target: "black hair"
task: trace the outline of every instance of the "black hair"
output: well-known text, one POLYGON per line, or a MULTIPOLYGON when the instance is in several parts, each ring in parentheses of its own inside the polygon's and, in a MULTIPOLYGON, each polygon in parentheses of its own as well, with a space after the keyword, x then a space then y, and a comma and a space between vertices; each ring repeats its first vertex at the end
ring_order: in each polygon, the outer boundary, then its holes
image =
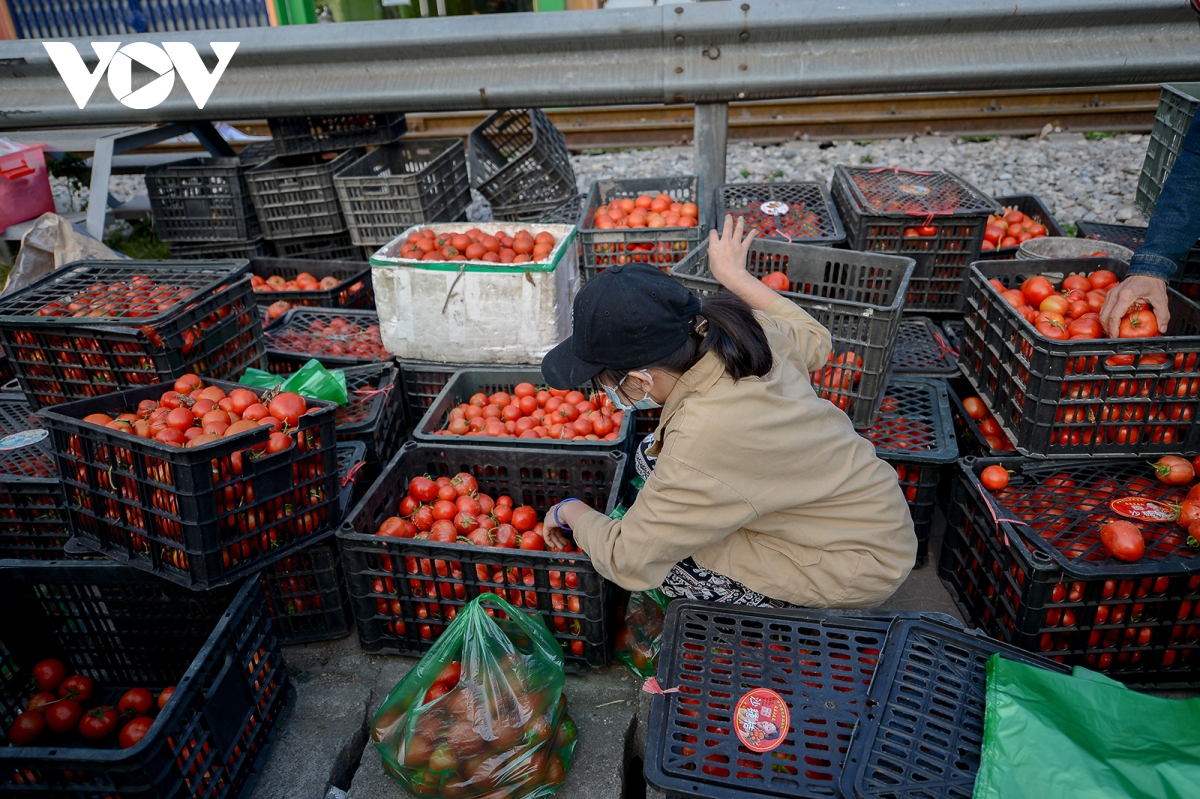
MULTIPOLYGON (((746 377, 760 377, 768 373, 773 365, 773 357, 764 330, 750 307, 740 297, 730 294, 701 300, 700 313, 692 320, 689 338, 676 351, 654 363, 648 364, 645 368, 660 368, 675 374, 682 374, 688 371, 708 352, 713 352, 721 362, 726 372, 735 382, 746 377)), ((625 373, 606 369, 604 373, 615 386, 625 373)))

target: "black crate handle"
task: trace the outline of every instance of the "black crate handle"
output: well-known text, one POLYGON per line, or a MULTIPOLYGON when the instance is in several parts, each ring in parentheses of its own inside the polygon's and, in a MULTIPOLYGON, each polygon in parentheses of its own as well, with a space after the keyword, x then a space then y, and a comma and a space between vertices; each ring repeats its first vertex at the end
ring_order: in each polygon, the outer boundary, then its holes
POLYGON ((245 723, 245 709, 254 706, 254 699, 246 679, 235 666, 234 652, 227 651, 219 673, 205 692, 204 714, 217 746, 224 758, 238 741, 245 723))

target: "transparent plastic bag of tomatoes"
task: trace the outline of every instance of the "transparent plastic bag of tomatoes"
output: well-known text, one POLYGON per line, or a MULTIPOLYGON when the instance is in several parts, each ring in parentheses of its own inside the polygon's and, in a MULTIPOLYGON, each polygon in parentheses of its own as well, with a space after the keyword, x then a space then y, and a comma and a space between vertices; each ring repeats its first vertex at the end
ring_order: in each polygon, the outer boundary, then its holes
POLYGON ((646 679, 655 675, 661 647, 666 608, 671 599, 656 588, 646 592, 632 592, 626 605, 622 628, 618 631, 614 651, 617 658, 628 667, 635 676, 646 679))
POLYGON ((464 607, 421 660, 388 695, 374 719, 372 737, 381 755, 385 772, 416 796, 436 796, 448 799, 531 799, 552 795, 563 782, 571 762, 578 731, 567 712, 562 647, 552 637, 540 615, 526 613, 497 596, 483 593, 464 607))

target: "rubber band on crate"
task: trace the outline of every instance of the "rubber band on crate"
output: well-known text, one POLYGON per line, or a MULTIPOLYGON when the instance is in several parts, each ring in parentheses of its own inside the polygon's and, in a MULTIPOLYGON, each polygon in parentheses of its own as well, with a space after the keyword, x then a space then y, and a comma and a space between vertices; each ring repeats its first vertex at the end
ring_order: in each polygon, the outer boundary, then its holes
POLYGON ((656 677, 649 677, 643 684, 642 691, 653 695, 664 695, 674 693, 680 693, 682 689, 678 687, 667 688, 665 689, 661 687, 656 677))

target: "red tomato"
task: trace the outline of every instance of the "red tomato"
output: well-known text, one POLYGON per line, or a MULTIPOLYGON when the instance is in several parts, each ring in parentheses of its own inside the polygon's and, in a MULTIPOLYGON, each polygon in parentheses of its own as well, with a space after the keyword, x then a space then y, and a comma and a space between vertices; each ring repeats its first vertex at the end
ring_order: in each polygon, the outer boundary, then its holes
POLYGON ((525 532, 533 529, 537 522, 537 514, 535 509, 529 506, 522 506, 513 509, 512 516, 512 526, 519 532, 525 532))
POLYGON ((115 732, 120 714, 112 707, 107 705, 102 705, 87 712, 78 725, 79 733, 89 740, 97 740, 105 738, 115 732))
POLYGON ((786 274, 782 272, 770 272, 759 279, 768 287, 777 291, 787 291, 790 287, 790 282, 786 274))
POLYGON ((1112 521, 1107 523, 1100 528, 1100 538, 1102 546, 1111 554, 1119 560, 1133 562, 1141 558, 1145 550, 1144 538, 1138 527, 1128 521, 1112 521))
POLYGON ((1101 269, 1093 272, 1088 276, 1089 282, 1093 289, 1106 289, 1118 283, 1118 278, 1112 271, 1101 269))
POLYGON ((517 548, 519 541, 518 531, 510 524, 502 523, 495 528, 495 542, 497 547, 502 548, 517 548))
POLYGON ((59 696, 63 698, 71 698, 85 703, 91 698, 94 688, 94 683, 92 678, 82 675, 72 675, 62 682, 58 689, 59 696))
POLYGON ((307 410, 307 404, 304 398, 298 394, 290 392, 285 392, 278 395, 270 401, 269 406, 270 415, 284 422, 288 428, 294 428, 299 424, 299 419, 307 410))
POLYGON ((45 728, 46 724, 45 720, 41 714, 34 712, 26 712, 18 714, 8 732, 8 741, 16 746, 26 746, 34 742, 41 734, 45 728))
POLYGON ((1119 329, 1118 338, 1145 338, 1158 336, 1159 332, 1156 318, 1151 311, 1143 309, 1132 310, 1121 320, 1119 329))
POLYGON ((154 698, 150 691, 143 687, 136 687, 126 692, 118 702, 117 709, 123 715, 132 717, 149 715, 154 707, 154 698))
POLYGON ((977 421, 985 419, 990 415, 983 401, 977 397, 967 397, 963 402, 964 409, 971 418, 977 421))
POLYGON ((999 465, 994 464, 985 468, 980 476, 982 484, 990 491, 996 491, 1004 488, 1008 485, 1009 479, 1009 472, 999 465))
POLYGON ((1175 456, 1163 456, 1156 462, 1151 464, 1155 471, 1158 481, 1164 484, 1173 486, 1186 485, 1192 482, 1195 477, 1195 471, 1192 463, 1183 458, 1175 456))
POLYGON ((1071 274, 1064 279, 1061 287, 1063 291, 1078 290, 1085 293, 1094 288, 1088 277, 1078 274, 1071 274))
POLYGON ((534 531, 530 530, 522 533, 520 537, 519 548, 523 550, 540 551, 545 550, 545 544, 543 536, 534 531))
POLYGON ((158 695, 156 705, 161 710, 169 700, 175 689, 175 686, 170 686, 166 688, 158 695))
POLYGON ((84 709, 81 703, 72 699, 62 699, 45 709, 46 726, 56 733, 62 734, 75 729, 83 716, 84 709))
POLYGON ((45 659, 34 665, 32 673, 37 682, 40 691, 54 691, 61 685, 66 676, 66 669, 62 661, 55 659, 45 659))
POLYGON ((143 716, 134 719, 126 724, 122 729, 118 738, 120 748, 127 749, 132 747, 141 742, 155 721, 148 717, 143 716))
POLYGON ((1048 279, 1043 276, 1037 276, 1025 280, 1021 287, 1021 290, 1030 305, 1037 307, 1049 296, 1055 293, 1053 286, 1048 279))

